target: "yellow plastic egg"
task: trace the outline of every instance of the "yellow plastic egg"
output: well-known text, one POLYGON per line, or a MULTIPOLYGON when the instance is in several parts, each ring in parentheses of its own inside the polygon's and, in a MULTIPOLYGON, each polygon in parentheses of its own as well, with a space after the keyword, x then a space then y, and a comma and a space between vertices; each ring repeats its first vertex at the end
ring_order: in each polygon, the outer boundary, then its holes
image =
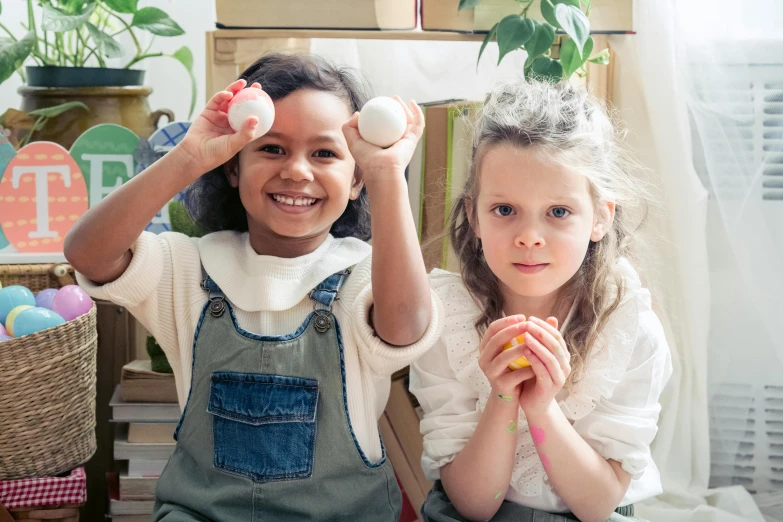
MULTIPOLYGON (((508 366, 511 370, 519 369, 530 366, 530 364, 526 357, 523 356, 511 362, 508 366)), ((521 334, 513 339, 503 347, 504 350, 508 350, 521 345, 524 344, 524 335, 526 334, 521 334)))
POLYGON ((29 305, 21 305, 12 309, 9 313, 6 319, 6 324, 5 326, 7 331, 10 336, 15 337, 13 327, 15 318, 19 315, 19 313, 25 310, 34 307, 29 305))

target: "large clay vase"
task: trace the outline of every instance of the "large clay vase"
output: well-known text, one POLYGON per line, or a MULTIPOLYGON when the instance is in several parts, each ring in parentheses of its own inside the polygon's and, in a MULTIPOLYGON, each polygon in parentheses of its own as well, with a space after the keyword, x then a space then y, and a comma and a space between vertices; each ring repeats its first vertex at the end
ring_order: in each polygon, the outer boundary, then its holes
POLYGON ((48 121, 44 127, 33 134, 30 141, 52 141, 69 149, 75 140, 90 127, 103 123, 115 123, 128 128, 139 136, 149 137, 156 129, 160 118, 165 115, 170 122, 174 119, 173 111, 162 109, 151 112, 147 97, 152 93, 152 88, 144 86, 108 87, 41 87, 21 86, 18 91, 22 97, 21 110, 28 113, 33 110, 73 101, 80 101, 89 107, 89 112, 79 108, 71 109, 48 121))

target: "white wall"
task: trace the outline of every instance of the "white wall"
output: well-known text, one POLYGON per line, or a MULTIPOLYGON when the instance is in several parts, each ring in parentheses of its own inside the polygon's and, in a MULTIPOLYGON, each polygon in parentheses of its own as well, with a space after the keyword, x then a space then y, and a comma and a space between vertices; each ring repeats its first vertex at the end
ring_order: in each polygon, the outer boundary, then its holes
MULTIPOLYGON (((184 35, 170 38, 156 37, 150 52, 172 53, 183 45, 189 46, 194 56, 194 68, 198 89, 196 110, 203 106, 205 78, 205 31, 214 29, 214 0, 140 0, 139 6, 155 6, 167 12, 185 31, 184 35)), ((146 69, 145 84, 154 88, 149 100, 152 110, 167 108, 173 110, 177 119, 187 119, 190 97, 190 81, 183 66, 172 58, 160 57, 145 60, 139 63, 138 68, 146 69)), ((0 21, 18 37, 23 35, 24 31, 19 24, 27 20, 26 1, 20 0, 3 1, 3 11, 0 15, 0 21)), ((0 85, 0 114, 8 107, 19 108, 22 99, 17 93, 17 89, 22 83, 20 77, 16 74, 0 85)), ((129 41, 122 40, 128 56, 122 59, 113 60, 118 67, 126 64, 133 55, 133 44, 129 41)), ((136 31, 142 45, 146 49, 152 35, 143 31, 136 31)), ((36 24, 40 27, 40 10, 36 7, 36 24)))
MULTIPOLYGON (((336 61, 360 68, 367 76, 378 94, 397 95, 422 102, 452 98, 482 99, 484 93, 497 79, 517 75, 521 70, 524 57, 523 53, 513 53, 505 58, 501 67, 497 66, 497 46, 493 44, 487 47, 478 72, 475 65, 480 42, 436 42, 352 40, 314 40, 313 50, 336 61)), ((141 0, 140 6, 154 5, 166 11, 187 32, 183 36, 171 38, 156 37, 152 51, 173 52, 184 44, 191 48, 194 55, 194 67, 198 88, 196 112, 203 108, 205 97, 205 32, 214 29, 214 0, 141 0)), ((173 110, 177 119, 187 119, 189 104, 189 81, 183 67, 171 58, 155 58, 140 62, 138 66, 147 70, 145 83, 154 89, 149 101, 151 109, 167 108, 173 110)), ((19 23, 26 20, 26 1, 4 1, 0 20, 7 26, 22 33, 19 23)), ((0 113, 9 107, 19 108, 21 100, 15 90, 22 84, 17 74, 0 85, 0 113)), ((141 37, 146 38, 148 33, 139 31, 141 37)), ((40 23, 40 15, 37 10, 36 22, 40 23)), ((133 46, 128 43, 127 47, 129 55, 133 46)), ((127 58, 118 62, 127 63, 127 58)))

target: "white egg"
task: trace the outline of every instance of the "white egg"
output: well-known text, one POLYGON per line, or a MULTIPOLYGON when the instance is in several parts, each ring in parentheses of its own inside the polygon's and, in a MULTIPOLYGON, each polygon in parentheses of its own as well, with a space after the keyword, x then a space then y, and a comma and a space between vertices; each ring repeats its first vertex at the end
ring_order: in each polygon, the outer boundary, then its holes
POLYGON ((258 119, 258 124, 255 129, 254 138, 257 138, 267 133, 273 124, 274 118, 274 106, 262 98, 258 99, 244 101, 237 103, 232 103, 229 107, 228 111, 229 125, 236 131, 241 130, 243 124, 249 116, 256 116, 258 119))
POLYGON ((407 116, 401 104, 392 98, 382 96, 371 99, 365 104, 360 113, 358 123, 359 133, 364 140, 377 146, 384 148, 391 146, 403 136, 407 127, 407 116))

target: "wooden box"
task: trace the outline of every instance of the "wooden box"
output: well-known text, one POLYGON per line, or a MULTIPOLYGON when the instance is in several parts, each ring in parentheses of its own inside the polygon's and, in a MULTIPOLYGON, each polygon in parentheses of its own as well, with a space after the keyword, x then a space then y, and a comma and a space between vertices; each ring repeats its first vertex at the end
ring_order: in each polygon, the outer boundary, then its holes
MULTIPOLYGON (((514 0, 483 0, 475 9, 458 10, 459 0, 421 0, 421 24, 423 30, 434 31, 489 32, 493 25, 509 14, 520 14, 520 7, 514 0)), ((633 0, 593 0, 593 6, 590 18, 592 33, 626 33, 633 32, 633 0)), ((532 5, 528 16, 534 19, 543 20, 540 10, 540 2, 536 0, 532 5)))
POLYGON ((415 29, 417 23, 416 0, 355 0, 351 1, 339 0, 216 0, 216 12, 218 26, 228 28, 283 28, 328 29, 403 30, 415 29))

